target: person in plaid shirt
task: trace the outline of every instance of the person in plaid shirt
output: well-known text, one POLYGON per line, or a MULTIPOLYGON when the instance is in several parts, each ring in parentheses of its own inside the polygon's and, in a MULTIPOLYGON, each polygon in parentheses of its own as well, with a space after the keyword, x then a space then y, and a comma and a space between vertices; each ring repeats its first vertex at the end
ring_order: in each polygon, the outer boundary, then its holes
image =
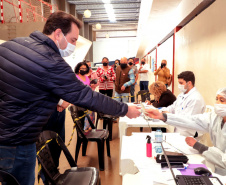
POLYGON ((107 57, 104 57, 102 60, 103 66, 99 67, 96 72, 97 76, 98 76, 99 84, 99 92, 110 97, 112 97, 114 85, 113 85, 116 78, 116 75, 114 71, 113 67, 109 66, 109 61, 107 57))

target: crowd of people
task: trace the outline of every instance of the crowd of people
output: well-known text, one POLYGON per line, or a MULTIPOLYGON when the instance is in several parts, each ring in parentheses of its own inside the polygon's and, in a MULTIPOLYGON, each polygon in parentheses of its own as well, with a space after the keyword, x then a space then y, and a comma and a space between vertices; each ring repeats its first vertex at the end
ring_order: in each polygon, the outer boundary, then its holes
MULTIPOLYGON (((0 45, 0 69, 1 73, 0 86, 0 169, 8 172, 14 175, 21 185, 34 185, 35 177, 36 149, 35 144, 40 133, 44 130, 52 130, 58 133, 64 140, 65 134, 64 120, 65 118, 65 109, 71 104, 89 109, 89 113, 93 122, 95 119, 95 112, 99 112, 115 116, 126 116, 130 118, 135 118, 141 115, 138 106, 129 106, 125 103, 134 102, 135 87, 139 77, 140 85, 140 90, 149 90, 155 99, 150 99, 145 103, 153 105, 156 109, 150 109, 146 110, 149 116, 155 119, 161 119, 167 123, 175 126, 175 131, 183 135, 187 136, 186 141, 188 145, 196 149, 215 165, 217 173, 226 175, 225 145, 226 137, 225 123, 226 121, 226 88, 221 89, 217 92, 216 101, 214 112, 203 114, 205 110, 205 103, 202 96, 195 87, 195 74, 191 71, 183 71, 177 76, 178 80, 178 88, 181 93, 176 97, 168 88, 171 76, 170 71, 167 67, 167 60, 162 60, 161 65, 153 74, 158 76, 158 80, 149 86, 149 76, 148 78, 149 66, 145 58, 142 58, 138 69, 132 57, 128 59, 124 57, 120 60, 116 60, 113 67, 109 65, 109 60, 106 56, 102 60, 102 66, 95 71, 92 70, 90 61, 79 62, 73 71, 70 66, 66 63, 62 57, 66 57, 73 53, 82 23, 71 15, 61 11, 58 11, 51 14, 46 23, 42 32, 35 31, 28 37, 20 38, 16 38, 0 45), (198 142, 195 138, 199 137, 204 131, 209 133, 214 146, 209 148, 198 142), (95 91, 98 86, 99 92, 95 91)), ((57 166, 59 162, 60 151, 51 153, 55 156, 55 162, 57 166)), ((91 129, 88 122, 86 119, 84 128, 88 133, 91 129)))

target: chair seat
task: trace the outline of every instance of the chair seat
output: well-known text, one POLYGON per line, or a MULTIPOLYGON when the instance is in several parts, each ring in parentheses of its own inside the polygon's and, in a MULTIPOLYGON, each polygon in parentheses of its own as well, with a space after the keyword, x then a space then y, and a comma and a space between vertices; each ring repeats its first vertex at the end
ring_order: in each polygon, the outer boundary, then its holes
POLYGON ((97 185, 99 180, 99 173, 97 169, 92 167, 88 167, 80 168, 75 167, 65 171, 65 173, 61 176, 59 178, 57 185, 67 185, 71 184, 76 185, 97 185))
POLYGON ((85 134, 87 139, 90 140, 105 139, 108 137, 109 133, 107 130, 101 129, 93 129, 89 132, 88 132, 85 134))

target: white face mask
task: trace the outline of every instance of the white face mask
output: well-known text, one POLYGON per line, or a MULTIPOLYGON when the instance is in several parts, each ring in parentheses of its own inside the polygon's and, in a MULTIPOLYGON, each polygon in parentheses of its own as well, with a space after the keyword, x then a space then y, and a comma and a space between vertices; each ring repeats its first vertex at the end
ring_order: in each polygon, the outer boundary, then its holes
POLYGON ((59 51, 62 57, 66 57, 71 55, 74 51, 76 46, 68 42, 65 36, 64 35, 63 33, 63 35, 64 37, 67 43, 67 46, 64 50, 60 49, 60 47, 58 41, 57 41, 59 49, 59 51))
POLYGON ((226 104, 215 104, 214 106, 214 110, 217 115, 222 117, 226 117, 226 104))
POLYGON ((185 85, 178 84, 178 89, 183 93, 184 93, 188 90, 186 88, 185 90, 185 85))

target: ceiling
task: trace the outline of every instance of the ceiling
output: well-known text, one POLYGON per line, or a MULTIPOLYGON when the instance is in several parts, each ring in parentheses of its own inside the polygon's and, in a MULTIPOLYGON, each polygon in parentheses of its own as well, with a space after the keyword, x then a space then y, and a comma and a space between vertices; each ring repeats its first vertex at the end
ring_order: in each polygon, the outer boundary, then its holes
MULTIPOLYGON (((140 46, 138 50, 137 57, 145 56, 144 55, 144 51, 148 48, 152 47, 154 45, 156 46, 159 41, 163 38, 171 31, 171 27, 173 26, 174 28, 175 24, 173 22, 177 19, 173 16, 176 11, 176 10, 179 5, 183 0, 157 0, 153 0, 153 2, 151 6, 150 11, 146 17, 146 21, 147 22, 143 23, 144 27, 141 32, 142 32, 141 35, 140 46)), ((185 1, 191 1, 189 0, 184 0, 185 1)))
POLYGON ((113 7, 116 20, 116 22, 110 22, 104 6, 104 4, 102 0, 66 0, 70 3, 76 5, 76 12, 79 14, 83 14, 86 9, 90 10, 92 14, 90 18, 85 18, 83 15, 83 20, 84 22, 90 24, 88 25, 93 25, 93 31, 96 31, 96 38, 98 39, 104 38, 107 33, 109 34, 110 38, 115 38, 136 37, 137 35, 137 30, 140 10, 141 0, 111 0, 110 3, 111 3, 113 7), (100 30, 97 30, 95 26, 98 22, 99 23, 103 26, 100 30))

